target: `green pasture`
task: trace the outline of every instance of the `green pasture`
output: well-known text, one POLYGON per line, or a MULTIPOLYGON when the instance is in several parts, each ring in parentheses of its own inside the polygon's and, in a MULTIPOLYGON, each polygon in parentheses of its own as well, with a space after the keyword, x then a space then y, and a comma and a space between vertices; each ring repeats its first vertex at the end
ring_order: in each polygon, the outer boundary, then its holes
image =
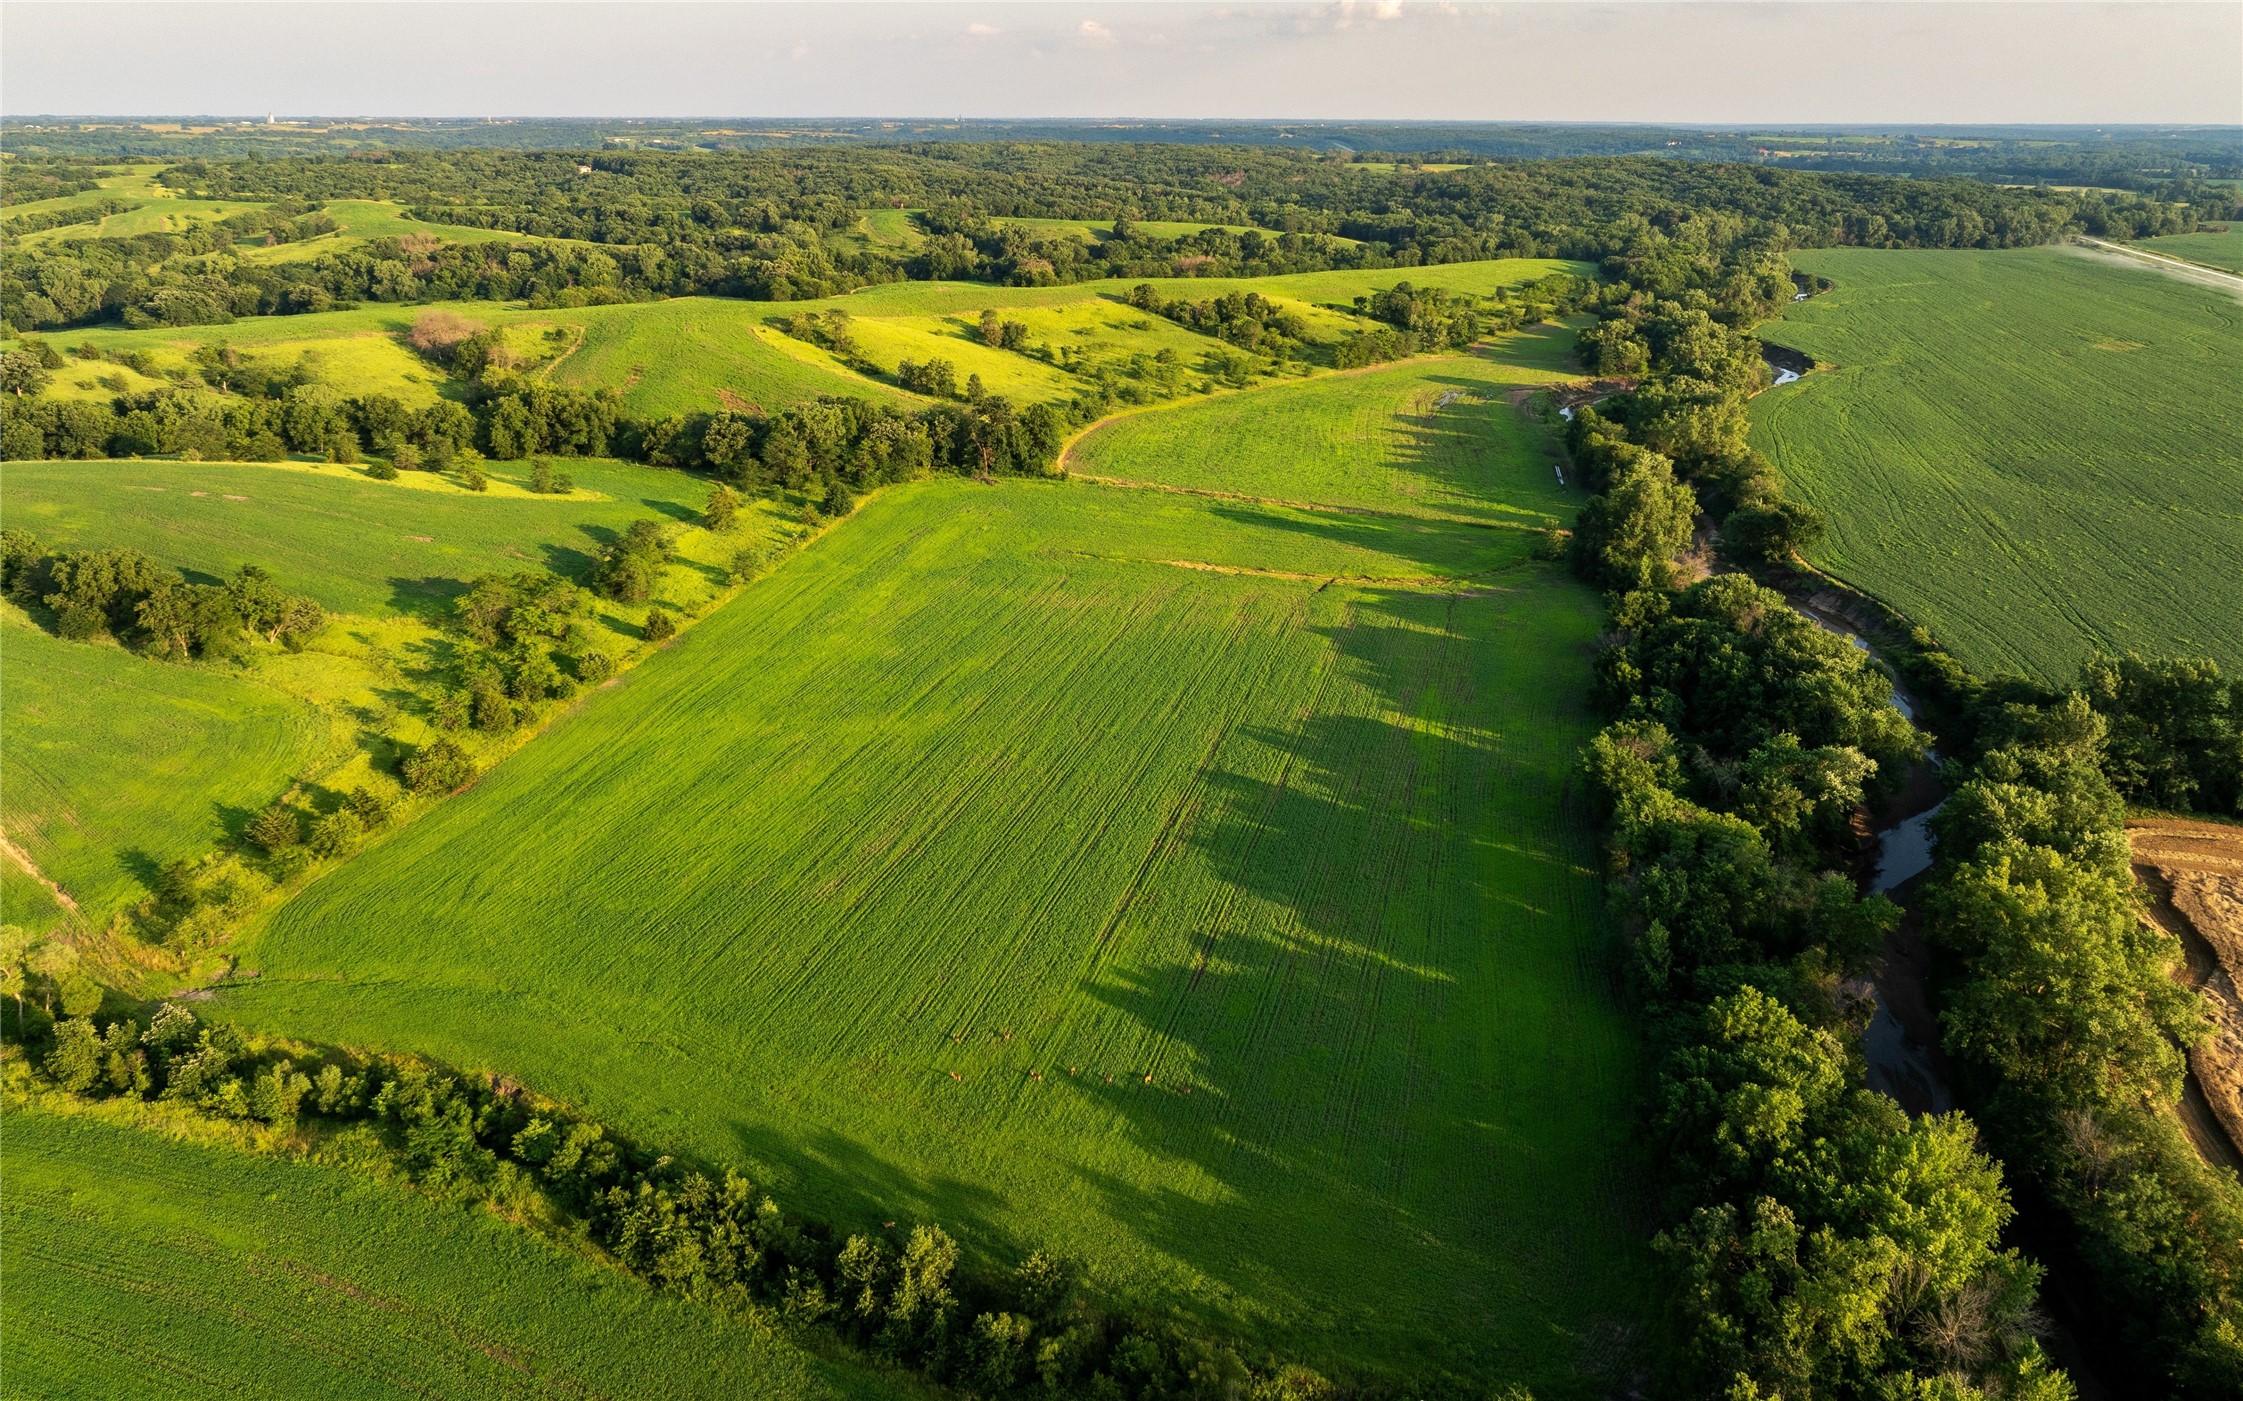
POLYGON ((865 212, 856 227, 867 242, 890 247, 916 248, 924 242, 925 236, 914 217, 920 211, 909 209, 873 209, 865 212))
MULTIPOLYGON (((770 320, 806 311, 846 310, 866 356, 886 374, 902 359, 947 358, 964 378, 979 372, 987 389, 1024 399, 1066 400, 1079 386, 1076 377, 1027 355, 986 347, 971 333, 985 308, 1030 323, 1034 342, 1074 348, 1086 368, 1170 350, 1193 367, 1218 343, 1121 303, 1136 280, 1123 279, 1061 287, 1005 288, 973 283, 892 283, 818 301, 765 303, 702 297, 568 309, 539 309, 488 303, 378 304, 342 311, 256 318, 218 326, 84 329, 50 334, 55 345, 98 347, 111 361, 77 362, 57 373, 53 394, 90 399, 159 387, 165 382, 112 363, 132 351, 146 353, 156 371, 185 369, 196 347, 217 344, 289 364, 311 355, 316 376, 345 394, 384 392, 419 405, 458 389, 440 370, 406 349, 401 338, 420 315, 441 309, 536 340, 533 373, 581 388, 618 390, 627 412, 644 418, 727 407, 768 410, 837 393, 910 404, 922 400, 852 370, 821 349, 782 334, 770 320)), ((1329 344, 1370 325, 1343 310, 1354 297, 1410 280, 1484 295, 1578 265, 1546 260, 1515 259, 1414 269, 1323 273, 1264 279, 1157 279, 1162 296, 1207 299, 1234 290, 1256 290, 1293 306, 1315 342, 1329 344)))
POLYGON ((1565 363, 1575 332, 1552 325, 1502 337, 1470 354, 1417 359, 1359 372, 1324 377, 1116 418, 1084 435, 1067 454, 1070 471, 1186 488, 1537 527, 1566 524, 1580 499, 1561 485, 1553 439, 1521 413, 1508 396, 1566 376, 1565 363))
MULTIPOLYGON (((71 359, 56 375, 52 395, 104 399, 119 391, 103 380, 123 380, 127 393, 168 386, 166 382, 113 362, 132 353, 144 354, 156 372, 188 370, 194 350, 209 345, 227 346, 277 366, 292 366, 308 359, 317 380, 345 395, 387 393, 416 408, 457 390, 444 371, 409 350, 400 337, 426 307, 383 305, 345 311, 251 318, 223 325, 134 329, 99 327, 49 332, 44 338, 62 350, 89 345, 109 358, 100 361, 71 359)), ((504 320, 482 304, 460 304, 459 309, 476 319, 496 323, 504 320)))
POLYGON ((347 1169, 162 1137, 157 1131, 15 1106, 6 1117, 8 1190, 0 1202, 9 1252, 9 1306, 0 1316, 10 1395, 68 1401, 119 1398, 321 1397, 334 1401, 519 1401, 560 1396, 818 1401, 899 1395, 869 1375, 814 1358, 763 1327, 649 1291, 628 1277, 524 1231, 479 1207, 440 1203, 347 1169))
MULTIPOLYGON (((86 922, 96 927, 144 897, 164 863, 206 852, 289 788, 298 774, 330 754, 335 742, 330 721, 317 710, 235 672, 148 660, 113 646, 62 641, 25 622, 12 608, 0 624, 0 730, 5 733, 7 780, 0 792, 0 824, 34 864, 75 899, 86 922)), ((29 895, 23 915, 11 907, 6 921, 34 925, 57 912, 29 895)), ((5 889, 13 907, 17 886, 5 889)))
POLYGON ((1071 397, 1080 385, 1073 377, 1026 355, 985 345, 978 337, 978 316, 866 318, 854 319, 850 330, 865 358, 885 374, 893 375, 902 360, 926 361, 937 357, 953 363, 961 391, 971 375, 979 375, 986 391, 1025 401, 1062 401, 1071 397))
POLYGON ((396 202, 376 200, 332 200, 321 206, 339 225, 335 232, 296 242, 261 247, 243 246, 242 255, 254 262, 277 263, 312 260, 330 253, 352 250, 373 239, 433 236, 447 243, 566 243, 584 247, 596 246, 575 240, 553 239, 511 231, 427 222, 412 218, 396 202))
POLYGON ((2234 294, 2063 248, 1992 252, 1829 250, 1797 254, 1800 268, 1834 280, 1834 291, 1797 305, 1761 334, 1830 366, 1756 400, 1754 441, 1778 463, 1797 494, 1828 513, 1832 530, 1814 560, 1928 626, 1969 665, 2066 681, 2093 648, 2210 655, 2231 671, 2243 668, 2243 442, 2234 429, 2243 418, 2243 307, 2234 294))
POLYGON ((474 494, 434 474, 404 473, 394 482, 374 481, 359 468, 330 464, 261 464, 141 460, 120 462, 15 462, 0 468, 0 496, 9 524, 60 548, 132 547, 175 567, 216 576, 253 562, 270 570, 288 587, 342 613, 437 615, 469 578, 544 566, 581 578, 596 550, 641 518, 678 522, 698 517, 708 494, 708 482, 677 471, 606 461, 558 460, 576 485, 569 497, 528 494, 521 464, 493 464, 494 491, 474 494))
POLYGON ((803 1207, 847 1226, 936 1218, 983 1247, 1053 1246, 1083 1261, 1099 1291, 1207 1318, 1311 1362, 1527 1383, 1572 1395, 1646 1303, 1633 1173, 1635 1044, 1604 979, 1594 850, 1571 788, 1598 603, 1512 531, 1066 483, 983 486, 948 478, 891 490, 456 798, 321 881, 235 946, 260 976, 217 1004, 227 1016, 313 1038, 412 1050, 515 1075, 673 1148, 749 1167, 803 1207))
POLYGON ((2138 246, 2158 253, 2243 274, 2243 220, 2219 228, 2181 235, 2141 240, 2138 246))

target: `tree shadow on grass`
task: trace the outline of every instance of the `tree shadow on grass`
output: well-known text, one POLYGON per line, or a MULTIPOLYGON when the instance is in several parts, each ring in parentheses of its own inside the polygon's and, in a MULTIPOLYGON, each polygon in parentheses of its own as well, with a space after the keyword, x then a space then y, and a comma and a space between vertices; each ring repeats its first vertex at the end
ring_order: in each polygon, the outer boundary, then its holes
MULTIPOLYGON (((1331 572, 1398 575, 1412 572, 1458 578, 1483 574, 1526 561, 1541 540, 1534 532, 1362 512, 1301 510, 1224 501, 1210 510, 1216 518, 1248 528, 1310 537, 1365 551, 1371 557, 1349 562, 1348 569, 1331 572)), ((1292 561, 1282 553, 1271 558, 1270 567, 1287 567, 1292 561)), ((1320 573, 1326 570, 1311 568, 1300 572, 1320 573)))
POLYGON ((429 575, 416 578, 393 576, 386 581, 390 589, 389 611, 432 625, 438 625, 452 617, 456 600, 468 591, 468 582, 452 576, 429 575))
POLYGON ((1585 1046, 1581 1021, 1612 1011, 1609 957, 1564 772, 1521 764, 1492 726, 1502 723, 1471 656, 1508 614, 1399 594, 1362 605, 1392 626, 1331 628, 1349 673, 1377 695, 1376 713, 1307 714, 1295 727, 1240 731, 1238 757, 1261 749, 1260 763, 1216 767, 1183 843, 1218 879, 1202 906, 1115 928, 1115 958, 1085 991, 1139 1028, 1148 1063, 1119 1086, 1089 1086, 1151 1158, 1184 1163, 1219 1192, 1187 1192, 1081 1166, 1078 1180, 1141 1240, 1258 1307, 1273 1301, 1312 1328, 1414 1352, 1421 1363, 1489 1380, 1526 1377, 1541 1387, 1574 1375, 1631 1322, 1641 1294, 1629 1275, 1646 1218, 1631 1133, 1633 1065, 1610 1062, 1611 1023, 1585 1046), (1133 941, 1159 954, 1131 961, 1133 941))
POLYGON ((767 1173, 776 1171, 785 1183, 776 1194, 791 1202, 807 1194, 819 1203, 815 1217, 834 1229, 837 1238, 858 1232, 899 1242, 918 1224, 940 1225, 986 1262, 1010 1267, 1036 1246, 1022 1243, 996 1223, 991 1210, 1003 1206, 1003 1198, 992 1190, 955 1177, 903 1169, 860 1142, 830 1131, 794 1138, 735 1118, 726 1125, 745 1160, 767 1173))

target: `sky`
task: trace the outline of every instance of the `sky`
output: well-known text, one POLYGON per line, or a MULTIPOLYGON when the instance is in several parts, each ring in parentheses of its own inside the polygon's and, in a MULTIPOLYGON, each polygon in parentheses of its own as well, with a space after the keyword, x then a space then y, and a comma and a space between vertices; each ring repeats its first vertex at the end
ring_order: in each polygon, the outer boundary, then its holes
POLYGON ((2243 1, 1947 3, 1943 0, 1664 0, 1660 3, 1343 0, 1324 4, 1040 3, 548 3, 210 3, 7 0, 0 8, 0 110, 7 114, 608 117, 1088 117, 1598 121, 1678 123, 2243 123, 2243 1))

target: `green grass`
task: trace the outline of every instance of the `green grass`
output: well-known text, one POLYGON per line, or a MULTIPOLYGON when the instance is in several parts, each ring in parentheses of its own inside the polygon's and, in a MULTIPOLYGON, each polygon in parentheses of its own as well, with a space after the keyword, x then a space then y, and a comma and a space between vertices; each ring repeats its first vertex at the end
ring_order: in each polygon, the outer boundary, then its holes
MULTIPOLYGON (((854 371, 823 350, 786 336, 769 322, 794 313, 842 308, 857 319, 857 338, 878 369, 890 373, 900 359, 949 358, 964 376, 980 372, 988 389, 1025 399, 1069 400, 1082 385, 1076 377, 1029 357, 985 347, 967 333, 985 308, 1029 321, 1036 340, 1073 346, 1087 364, 1115 364, 1170 348, 1192 367, 1219 343, 1120 304, 1136 280, 1123 279, 1064 287, 1007 288, 965 283, 894 283, 818 302, 766 303, 702 297, 573 309, 538 310, 488 303, 448 303, 441 308, 509 331, 520 345, 541 348, 543 360, 530 371, 576 387, 617 389, 627 413, 646 418, 723 408, 772 410, 829 395, 857 396, 906 405, 925 401, 854 371)), ((405 348, 401 336, 430 306, 374 305, 345 311, 248 319, 231 325, 135 330, 100 328, 53 333, 58 346, 93 345, 112 358, 145 351, 159 369, 184 369, 198 346, 223 344, 288 365, 314 354, 317 377, 348 394, 384 392, 416 404, 459 393, 459 386, 405 348)), ((1162 296, 1206 299, 1234 290, 1256 290, 1294 306, 1314 342, 1330 343, 1366 328, 1360 319, 1328 309, 1405 280, 1485 294, 1580 264, 1514 259, 1403 270, 1319 273, 1268 279, 1158 279, 1162 296)), ((103 376, 121 377, 130 391, 162 385, 111 362, 61 371, 53 393, 102 400, 117 392, 98 383, 103 376)))
POLYGON ((2217 230, 2207 230, 2189 234, 2142 240, 2138 246, 2159 253, 2236 272, 2243 272, 2243 221, 2237 221, 2217 230))
POLYGON ((2238 365, 2243 365, 2243 307, 2233 295, 2145 269, 2055 248, 1998 252, 1822 251, 1797 255, 1801 268, 1835 280, 1835 291, 1798 305, 1762 334, 1834 366, 1756 400, 1754 441, 1778 463, 1798 495, 1829 513, 1832 532, 1814 560, 1928 626, 1969 665, 2067 681, 2092 648, 2209 654, 2232 672, 2243 668, 2243 438, 2238 438, 2238 365))
POLYGON ((1360 373, 1314 379, 1116 419, 1084 436, 1067 455, 1070 471, 1197 489, 1538 527, 1565 524, 1579 502, 1556 477, 1551 440, 1508 401, 1507 392, 1566 377, 1565 359, 1575 332, 1561 326, 1509 335, 1473 354, 1412 360, 1360 373), (1220 454, 1203 450, 1210 442, 1226 445, 1220 454))
POLYGON ((600 246, 579 240, 557 239, 511 231, 429 222, 413 219, 395 202, 376 200, 333 200, 321 207, 339 225, 335 232, 300 241, 263 247, 245 246, 241 255, 253 262, 276 263, 311 260, 327 254, 355 250, 372 239, 433 236, 447 243, 553 243, 585 248, 600 246))
POLYGON ((856 318, 851 331, 866 359, 886 374, 894 374, 900 361, 940 358, 953 363, 961 390, 971 375, 979 375, 987 391, 1025 401, 1060 401, 1070 398, 1081 384, 1070 375, 1025 355, 988 346, 978 338, 978 318, 961 316, 856 318))
POLYGON ((52 1398, 315 1397, 351 1401, 558 1397, 696 1397, 786 1401, 897 1395, 867 1376, 812 1358, 772 1333, 646 1289, 472 1206, 444 1205, 344 1169, 165 1138, 143 1128, 13 1107, 6 1121, 9 1307, 0 1317, 10 1396, 52 1398))
MULTIPOLYGON (((6 736, 7 776, 0 812, 9 838, 76 900, 87 922, 97 926, 144 896, 155 872, 167 862, 205 852, 286 790, 295 776, 331 748, 331 725, 317 710, 229 671, 151 661, 112 646, 65 642, 11 616, 0 623, 5 681, 0 720, 6 736)), ((28 913, 52 919, 52 912, 33 902, 28 913)))
POLYGON ((344 613, 434 615, 474 576, 543 566, 581 578, 594 550, 640 518, 679 520, 699 514, 708 494, 707 481, 679 472, 612 462, 561 460, 577 489, 568 497, 535 496, 520 488, 518 465, 495 466, 504 493, 474 494, 432 474, 408 473, 386 484, 339 465, 201 463, 148 461, 7 463, 0 471, 0 499, 11 527, 30 530, 52 548, 131 547, 176 567, 216 576, 253 561, 272 571, 285 586, 344 613))
POLYGON ((1084 1261, 1102 1291, 1212 1319, 1312 1362, 1528 1382, 1565 1396, 1646 1303, 1632 1186, 1634 1043, 1601 978, 1594 851, 1569 790, 1598 611, 1595 597, 1526 555, 1530 534, 1072 484, 981 486, 946 479, 891 491, 456 798, 316 884, 236 947, 261 977, 217 1003, 224 1014, 309 1037, 414 1050, 519 1076, 669 1146, 754 1168, 794 1203, 847 1225, 933 1217, 983 1245, 1052 1245, 1084 1261))

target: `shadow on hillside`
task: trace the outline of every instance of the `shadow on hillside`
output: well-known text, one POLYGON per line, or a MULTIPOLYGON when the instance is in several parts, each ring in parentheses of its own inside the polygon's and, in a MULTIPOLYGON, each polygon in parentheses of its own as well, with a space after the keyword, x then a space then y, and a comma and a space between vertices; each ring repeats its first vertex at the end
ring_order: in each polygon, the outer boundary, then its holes
MULTIPOLYGON (((1217 518, 1255 529, 1311 537, 1385 556, 1351 561, 1342 573, 1447 576, 1478 575, 1525 561, 1540 539, 1530 532, 1405 517, 1267 507, 1245 502, 1221 502, 1209 512, 1217 518)), ((1307 566, 1328 561, 1292 560, 1281 554, 1267 562, 1271 567, 1298 568, 1307 574, 1327 571, 1307 566)))
POLYGON ((1354 625, 1327 628, 1346 677, 1373 690, 1372 702, 1239 736, 1264 756, 1253 773, 1218 768, 1186 840, 1221 882, 1203 909, 1116 927, 1117 950, 1141 937, 1162 957, 1113 960, 1085 990, 1143 1030, 1118 1042, 1154 1048, 1120 1085, 1085 1084, 1154 1158, 1186 1161, 1221 1190, 1198 1194, 1142 1185, 1084 1166, 1078 1180, 1150 1247, 1177 1258, 1234 1296, 1330 1310, 1337 1300, 1362 1301, 1363 1315, 1333 1326, 1384 1328, 1390 1307, 1428 1307, 1456 1351, 1427 1361, 1463 1367, 1472 1355, 1581 1333, 1614 1295, 1599 1275, 1622 1264, 1645 1215, 1625 1115, 1631 1089, 1566 1035, 1580 1007, 1616 997, 1608 950, 1593 936, 1595 894, 1570 773, 1520 754, 1482 726, 1504 723, 1494 697, 1479 696, 1496 629, 1518 625, 1507 609, 1402 593, 1367 600, 1354 625))

